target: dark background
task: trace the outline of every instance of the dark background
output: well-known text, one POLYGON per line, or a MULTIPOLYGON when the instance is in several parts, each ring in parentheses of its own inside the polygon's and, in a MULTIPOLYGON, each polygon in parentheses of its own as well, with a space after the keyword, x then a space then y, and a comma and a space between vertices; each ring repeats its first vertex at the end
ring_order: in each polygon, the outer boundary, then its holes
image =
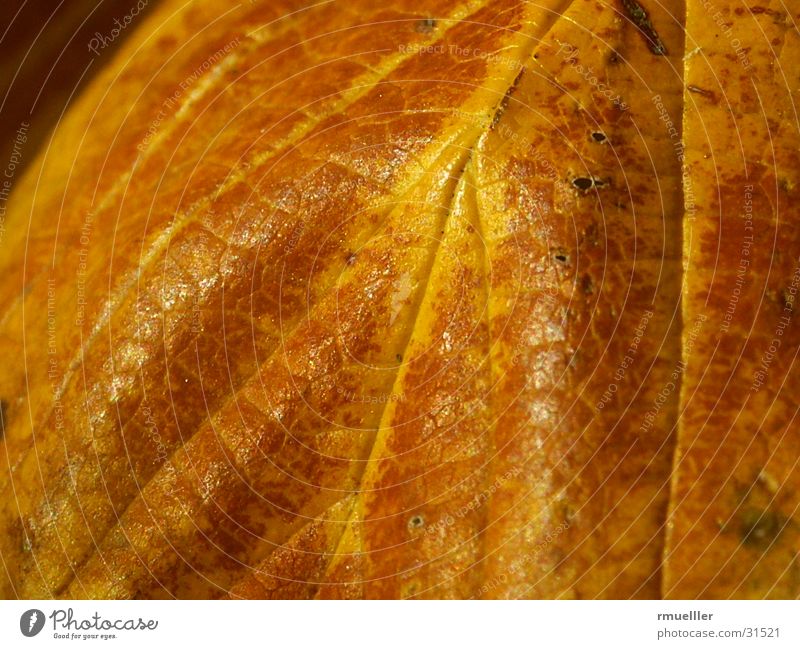
MULTIPOLYGON (((106 37, 115 26, 114 19, 122 20, 139 0, 5 0, 0 3, 0 167, 4 167, 11 155, 17 131, 23 122, 30 123, 21 163, 16 168, 15 178, 19 178, 49 137, 63 110, 73 96, 97 73, 135 29, 136 24, 122 30, 117 38, 97 55, 87 48, 96 31, 106 37)), ((138 15, 133 23, 139 23, 157 4, 157 0, 148 0, 147 6, 138 15)))

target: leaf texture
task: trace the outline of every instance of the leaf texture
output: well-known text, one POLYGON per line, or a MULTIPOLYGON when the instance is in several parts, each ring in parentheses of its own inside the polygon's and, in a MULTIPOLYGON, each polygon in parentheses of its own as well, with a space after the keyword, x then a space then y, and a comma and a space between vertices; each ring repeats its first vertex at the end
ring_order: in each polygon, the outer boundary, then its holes
POLYGON ((592 598, 798 596, 794 368, 798 340, 792 318, 800 244, 791 218, 798 166, 796 17, 782 6, 721 10, 734 26, 728 33, 699 0, 646 3, 647 29, 635 3, 553 0, 546 2, 260 2, 232 6, 162 1, 80 96, 13 194, 0 255, 0 351, 13 361, 0 370, 5 468, 0 474, 0 594, 9 597, 592 598), (774 338, 781 347, 754 390, 754 379, 774 338), (734 43, 748 43, 746 66, 734 43), (747 255, 744 280, 736 266, 747 255))

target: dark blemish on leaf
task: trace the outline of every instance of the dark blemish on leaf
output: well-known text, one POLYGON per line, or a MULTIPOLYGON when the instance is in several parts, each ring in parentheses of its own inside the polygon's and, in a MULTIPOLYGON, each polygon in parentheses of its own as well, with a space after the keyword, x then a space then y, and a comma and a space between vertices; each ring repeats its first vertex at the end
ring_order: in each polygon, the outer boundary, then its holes
POLYGON ((762 6, 756 6, 748 8, 753 16, 763 14, 771 16, 774 24, 784 24, 786 21, 786 15, 782 12, 762 6))
POLYGON ((425 18, 420 20, 416 23, 415 30, 419 33, 431 33, 436 27, 436 20, 432 18, 425 18))
POLYGON ((581 286, 583 291, 585 295, 590 295, 594 293, 594 284, 592 278, 586 273, 581 280, 581 286))
POLYGON ((408 599, 416 596, 420 589, 420 585, 418 581, 414 581, 402 585, 401 595, 403 599, 408 599))
POLYGON ((612 64, 617 64, 619 61, 619 57, 618 52, 615 50, 609 54, 608 58, 608 62, 612 64))
POLYGON ((396 353, 396 358, 397 362, 402 362, 403 358, 403 355, 398 353, 397 355, 396 353))
POLYGON ((589 244, 594 246, 598 245, 599 241, 598 230, 597 225, 594 221, 588 225, 584 231, 583 236, 583 241, 589 244))
POLYGON ((18 541, 19 547, 23 553, 28 553, 32 551, 33 545, 30 536, 29 536, 23 520, 21 516, 19 516, 12 522, 9 530, 13 538, 18 541))
POLYGON ((490 129, 494 129, 499 122, 508 105, 509 97, 508 91, 499 103, 495 111, 490 125, 490 129))
POLYGON ((595 131, 597 132, 592 132, 591 136, 594 141, 597 142, 602 142, 606 141, 607 138, 605 134, 599 131, 595 131))
POLYGON ((424 526, 424 518, 420 515, 415 515, 410 518, 408 525, 410 529, 418 529, 424 526))
POLYGON ((496 126, 506 109, 510 99, 516 90, 523 75, 526 68, 522 68, 517 75, 512 83, 506 91, 497 108, 495 111, 490 127, 491 130, 496 126))
POLYGON ((355 263, 356 257, 356 253, 352 252, 348 254, 346 258, 346 262, 347 266, 351 266, 355 263))
POLYGON ((571 504, 567 503, 562 503, 562 517, 564 521, 568 523, 572 522, 575 518, 576 514, 576 510, 571 504))
POLYGON ((599 178, 591 177, 577 177, 572 180, 572 185, 577 189, 583 192, 586 192, 593 187, 600 188, 604 187, 607 182, 599 178))
POLYGON ((740 531, 743 543, 749 547, 765 548, 770 546, 779 536, 784 526, 784 522, 780 516, 768 510, 750 508, 744 510, 740 515, 740 531))
POLYGON ((0 440, 4 439, 5 431, 5 424, 9 407, 9 403, 4 399, 0 399, 0 440))
POLYGON ((582 177, 576 178, 572 181, 573 186, 582 191, 587 191, 592 187, 594 183, 592 178, 582 177))
POLYGON ((570 257, 566 250, 562 248, 558 248, 552 251, 554 260, 564 265, 568 265, 570 261, 570 257))
POLYGON ((687 90, 693 93, 708 97, 712 97, 714 96, 712 92, 691 84, 687 86, 687 90))
POLYGON ((661 56, 667 54, 666 48, 657 33, 650 19, 646 10, 635 0, 620 0, 623 8, 632 22, 637 28, 644 38, 650 50, 653 54, 661 56))

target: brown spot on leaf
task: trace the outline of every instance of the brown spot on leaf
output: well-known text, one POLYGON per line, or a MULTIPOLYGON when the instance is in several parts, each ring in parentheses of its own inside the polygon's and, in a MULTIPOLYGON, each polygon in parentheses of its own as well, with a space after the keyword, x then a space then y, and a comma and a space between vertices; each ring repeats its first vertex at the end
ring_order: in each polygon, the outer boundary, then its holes
POLYGON ((424 518, 420 515, 415 515, 410 518, 408 525, 410 529, 419 529, 423 527, 424 523, 424 518))
POLYGON ((743 543, 747 546, 759 548, 767 548, 775 541, 782 531, 785 522, 781 516, 769 510, 763 510, 755 508, 747 508, 740 513, 740 531, 743 543))
POLYGON ((582 277, 581 284, 584 294, 589 295, 594 294, 594 284, 592 278, 587 273, 582 277))
POLYGON ((714 97, 714 93, 710 91, 692 84, 687 85, 687 91, 697 94, 701 94, 699 95, 712 98, 714 97))
POLYGON ((415 24, 415 30, 419 33, 430 33, 434 31, 436 27, 436 19, 428 17, 420 20, 415 24))
POLYGON ((580 191, 586 192, 594 187, 599 188, 603 187, 607 182, 599 178, 591 177, 577 177, 572 180, 573 186, 580 191))
POLYGON ((622 6, 631 21, 637 28, 644 38, 651 52, 656 55, 663 55, 667 54, 666 48, 655 29, 650 19, 647 11, 635 0, 621 0, 622 6))
POLYGON ((786 14, 777 10, 772 9, 768 7, 758 6, 748 8, 750 12, 753 16, 762 14, 772 17, 775 24, 784 24, 786 21, 786 14))
POLYGON ((569 265, 570 261, 570 256, 567 251, 562 248, 557 248, 552 251, 553 255, 553 259, 557 262, 562 265, 569 265))
POLYGON ((4 399, 0 399, 0 440, 4 439, 5 431, 5 426, 9 405, 9 403, 4 399))

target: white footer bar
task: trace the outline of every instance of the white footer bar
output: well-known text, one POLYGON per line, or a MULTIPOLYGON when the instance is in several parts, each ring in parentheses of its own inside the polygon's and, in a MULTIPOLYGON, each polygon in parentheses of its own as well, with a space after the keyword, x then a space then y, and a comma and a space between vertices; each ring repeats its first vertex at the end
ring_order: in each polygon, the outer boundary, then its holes
POLYGON ((557 601, 459 602, 374 602, 142 601, 102 602, 0 601, 0 647, 90 646, 96 643, 116 647, 174 647, 197 641, 205 646, 317 647, 352 649, 411 649, 433 647, 479 648, 516 646, 533 648, 575 646, 624 648, 629 647, 800 647, 800 604, 795 601, 622 601, 577 602, 557 601))

